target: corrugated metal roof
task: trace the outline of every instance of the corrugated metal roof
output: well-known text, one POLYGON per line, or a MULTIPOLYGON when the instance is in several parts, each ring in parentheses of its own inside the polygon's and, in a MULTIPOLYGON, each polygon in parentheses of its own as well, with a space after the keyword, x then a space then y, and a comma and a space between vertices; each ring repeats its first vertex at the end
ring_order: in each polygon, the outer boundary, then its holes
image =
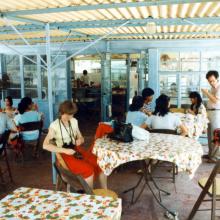
MULTIPOLYGON (((119 0, 115 1, 111 0, 33 0, 29 1, 23 0, 9 0, 0 2, 0 10, 3 17, 7 17, 11 24, 15 26, 22 33, 25 38, 33 39, 33 42, 39 41, 40 42, 44 40, 45 34, 43 33, 44 27, 33 22, 51 23, 52 35, 52 41, 63 41, 68 34, 68 30, 73 30, 68 40, 71 41, 89 40, 104 35, 127 20, 131 21, 130 23, 116 31, 107 37, 109 39, 186 39, 209 38, 220 38, 220 1, 192 1, 177 1, 173 0, 169 1, 131 1, 119 0), (157 25, 155 34, 148 34, 145 26, 152 20, 157 25), (197 17, 201 20, 192 20, 197 17)), ((1 19, 0 22, 0 40, 11 40, 12 43, 18 43, 19 36, 15 35, 10 27, 7 27, 8 23, 1 19)))

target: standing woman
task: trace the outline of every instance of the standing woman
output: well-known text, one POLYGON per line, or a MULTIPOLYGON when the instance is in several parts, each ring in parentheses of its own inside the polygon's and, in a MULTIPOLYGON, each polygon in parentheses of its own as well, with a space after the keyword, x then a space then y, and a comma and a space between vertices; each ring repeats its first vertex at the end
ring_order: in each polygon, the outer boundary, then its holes
POLYGON ((49 131, 45 139, 43 144, 43 148, 51 152, 60 153, 70 171, 74 173, 82 176, 91 188, 93 188, 94 177, 98 175, 100 182, 102 188, 107 189, 107 177, 103 173, 99 167, 97 163, 97 157, 90 152, 85 150, 80 146, 84 143, 84 139, 78 127, 78 121, 72 116, 77 112, 77 108, 76 104, 72 102, 67 100, 60 104, 59 111, 60 117, 50 124, 49 131), (76 157, 76 151, 82 155, 82 158, 76 157), (54 139, 56 144, 52 143, 54 139))
POLYGON ((194 92, 190 92, 189 97, 191 101, 192 104, 191 105, 189 111, 188 109, 188 113, 195 115, 201 114, 205 119, 207 116, 207 114, 206 109, 202 102, 202 99, 199 93, 195 91, 194 92))

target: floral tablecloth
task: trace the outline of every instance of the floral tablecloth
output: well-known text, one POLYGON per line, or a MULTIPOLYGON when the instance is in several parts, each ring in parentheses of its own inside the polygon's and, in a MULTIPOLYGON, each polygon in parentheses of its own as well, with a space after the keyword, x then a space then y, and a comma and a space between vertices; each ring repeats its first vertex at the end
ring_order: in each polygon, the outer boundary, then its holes
POLYGON ((178 167, 179 171, 187 171, 191 174, 194 174, 195 171, 201 163, 201 157, 203 153, 202 146, 194 139, 177 135, 165 134, 161 134, 151 133, 150 136, 149 143, 146 143, 146 141, 135 140, 130 143, 124 143, 111 140, 108 138, 104 137, 96 140, 93 149, 93 153, 98 157, 97 161, 100 167, 106 175, 110 175, 114 168, 120 165, 131 161, 147 159, 147 158, 156 159, 164 161, 174 162, 178 167))
POLYGON ((114 219, 120 219, 121 213, 121 199, 114 199, 109 197, 105 197, 90 195, 80 194, 61 192, 55 192, 55 191, 21 187, 14 191, 12 195, 11 193, 0 201, 0 219, 9 219, 13 220, 18 219, 57 219, 61 220, 72 219, 84 219, 82 220, 103 219, 107 220, 114 219))
POLYGON ((205 117, 200 114, 196 115, 197 116, 187 113, 189 114, 177 113, 173 113, 178 116, 179 116, 182 122, 186 127, 188 130, 188 136, 191 138, 198 139, 202 134, 202 133, 207 131, 208 123, 209 122, 207 117, 205 117))

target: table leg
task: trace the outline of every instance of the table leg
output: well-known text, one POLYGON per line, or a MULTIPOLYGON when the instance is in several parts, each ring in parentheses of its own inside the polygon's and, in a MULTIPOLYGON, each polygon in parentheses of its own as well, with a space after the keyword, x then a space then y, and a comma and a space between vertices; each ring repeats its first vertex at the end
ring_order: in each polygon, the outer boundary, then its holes
POLYGON ((151 175, 151 174, 149 171, 149 167, 152 160, 149 160, 147 163, 144 159, 143 161, 140 161, 140 165, 143 172, 143 173, 138 180, 137 184, 129 189, 124 191, 123 193, 126 193, 132 191, 132 193, 131 204, 135 204, 140 197, 146 185, 147 185, 151 192, 153 196, 156 200, 159 205, 163 208, 170 214, 175 218, 177 217, 177 213, 174 211, 169 210, 166 206, 162 204, 161 196, 161 192, 165 193, 166 195, 170 195, 170 193, 160 188, 155 181, 151 175), (135 191, 139 186, 141 184, 142 180, 144 180, 144 184, 135 199, 134 198, 135 191), (158 193, 158 197, 156 194, 149 183, 150 183, 151 180, 158 193))

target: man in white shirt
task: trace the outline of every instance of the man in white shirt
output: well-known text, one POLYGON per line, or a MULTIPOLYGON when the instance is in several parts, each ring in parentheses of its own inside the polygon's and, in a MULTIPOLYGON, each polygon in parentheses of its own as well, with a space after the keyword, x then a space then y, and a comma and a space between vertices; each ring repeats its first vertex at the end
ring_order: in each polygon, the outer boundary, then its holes
POLYGON ((83 77, 82 75, 81 79, 83 86, 89 86, 89 78, 87 70, 83 70, 83 77))
POLYGON ((206 89, 202 89, 203 94, 208 97, 207 111, 209 120, 210 121, 208 131, 208 139, 209 151, 208 158, 212 160, 209 161, 214 161, 220 157, 220 154, 219 147, 216 147, 213 143, 213 132, 216 128, 220 128, 220 84, 218 81, 219 75, 217 71, 213 70, 211 70, 206 74, 206 78, 208 81, 211 87, 211 91, 210 92, 206 89))

